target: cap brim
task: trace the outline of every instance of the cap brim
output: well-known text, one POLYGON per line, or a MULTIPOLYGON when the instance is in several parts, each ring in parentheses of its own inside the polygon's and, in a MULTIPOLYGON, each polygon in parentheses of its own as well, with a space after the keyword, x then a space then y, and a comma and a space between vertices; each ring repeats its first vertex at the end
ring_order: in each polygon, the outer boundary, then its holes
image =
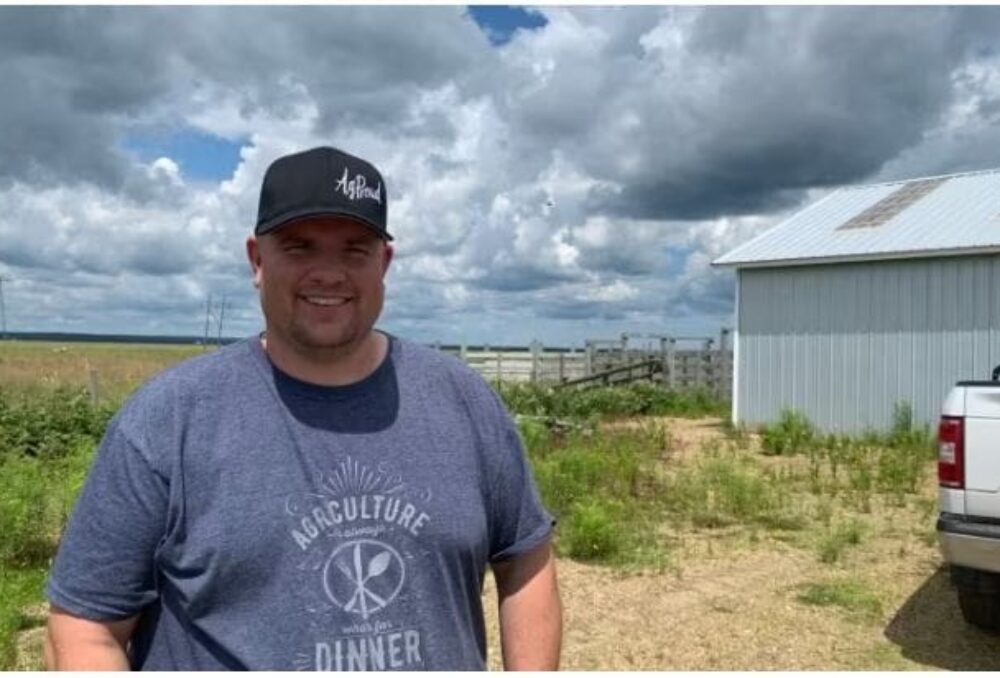
POLYGON ((265 235, 290 224, 305 219, 324 216, 348 218, 364 226, 386 241, 392 241, 393 237, 389 233, 359 214, 346 210, 318 209, 301 210, 280 215, 257 225, 254 231, 255 235, 265 235))

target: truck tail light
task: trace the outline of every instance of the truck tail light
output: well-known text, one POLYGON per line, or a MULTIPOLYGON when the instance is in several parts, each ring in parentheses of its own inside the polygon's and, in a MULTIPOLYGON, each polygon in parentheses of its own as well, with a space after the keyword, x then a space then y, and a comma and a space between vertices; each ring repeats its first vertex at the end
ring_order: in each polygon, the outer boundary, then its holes
POLYGON ((949 417, 945 416, 940 419, 938 438, 938 477, 940 486, 960 489, 964 488, 964 417, 949 417))

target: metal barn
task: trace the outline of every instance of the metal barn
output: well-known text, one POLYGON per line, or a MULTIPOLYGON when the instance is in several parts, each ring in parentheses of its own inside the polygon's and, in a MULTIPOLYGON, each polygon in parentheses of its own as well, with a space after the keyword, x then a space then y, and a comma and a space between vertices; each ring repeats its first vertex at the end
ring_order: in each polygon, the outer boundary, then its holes
POLYGON ((754 425, 774 422, 785 407, 799 410, 820 428, 833 432, 857 432, 890 427, 895 403, 909 402, 917 422, 935 423, 944 397, 956 380, 989 378, 992 368, 1000 363, 1000 170, 839 189, 713 263, 736 268, 736 319, 733 398, 733 421, 754 425))

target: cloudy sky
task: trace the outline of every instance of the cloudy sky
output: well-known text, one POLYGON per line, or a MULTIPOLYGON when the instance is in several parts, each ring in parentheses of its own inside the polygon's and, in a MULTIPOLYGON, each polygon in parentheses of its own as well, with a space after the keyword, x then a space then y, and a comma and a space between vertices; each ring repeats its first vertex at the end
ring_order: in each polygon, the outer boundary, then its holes
POLYGON ((224 333, 235 337, 259 330, 262 323, 243 250, 255 219, 260 178, 269 161, 284 153, 325 143, 359 154, 381 167, 388 183, 390 230, 398 237, 382 328, 423 342, 571 345, 628 332, 710 336, 733 321, 734 275, 708 264, 836 186, 1000 167, 1000 10, 986 7, 713 7, 473 9, 466 7, 0 7, 0 257, 8 330, 200 335, 207 301, 227 299, 224 333))

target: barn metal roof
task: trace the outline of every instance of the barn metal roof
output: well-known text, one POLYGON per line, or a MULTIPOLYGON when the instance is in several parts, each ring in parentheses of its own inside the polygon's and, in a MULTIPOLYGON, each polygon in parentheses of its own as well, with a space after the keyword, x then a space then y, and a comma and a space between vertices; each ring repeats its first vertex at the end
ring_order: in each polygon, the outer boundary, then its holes
POLYGON ((806 264, 955 255, 1000 251, 1000 173, 999 169, 896 182, 840 188, 771 229, 714 261, 713 265, 742 267, 783 266, 806 264))

